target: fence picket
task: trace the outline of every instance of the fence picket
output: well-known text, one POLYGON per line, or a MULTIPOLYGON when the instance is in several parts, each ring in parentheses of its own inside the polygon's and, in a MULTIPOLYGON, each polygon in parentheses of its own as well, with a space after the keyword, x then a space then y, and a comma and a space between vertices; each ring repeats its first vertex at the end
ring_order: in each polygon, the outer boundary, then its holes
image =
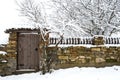
MULTIPOLYGON (((62 40, 61 40, 60 44, 68 45, 69 44, 77 45, 80 44, 92 44, 93 42, 92 43, 93 38, 91 37, 87 37, 89 38, 66 38, 62 40)), ((109 37, 105 37, 104 40, 105 44, 120 44, 120 38, 116 37, 116 38, 109 37)), ((59 39, 60 38, 50 38, 49 41, 50 46, 51 44, 55 45, 53 44, 57 44, 57 43, 59 39)))

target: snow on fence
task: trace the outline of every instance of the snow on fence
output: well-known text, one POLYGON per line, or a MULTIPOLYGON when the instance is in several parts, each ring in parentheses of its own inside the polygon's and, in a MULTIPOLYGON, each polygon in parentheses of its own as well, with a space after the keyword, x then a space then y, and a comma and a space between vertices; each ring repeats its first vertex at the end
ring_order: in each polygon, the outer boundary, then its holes
MULTIPOLYGON (((84 44, 91 44, 92 46, 93 42, 93 39, 95 38, 91 37, 82 37, 80 38, 65 38, 61 40, 59 44, 65 44, 63 45, 71 44, 75 45, 84 44)), ((105 37, 103 38, 104 40, 104 44, 120 44, 120 37, 105 37)), ((49 44, 52 45, 54 45, 58 43, 59 39, 60 38, 50 38, 49 40, 49 44)))
MULTIPOLYGON (((70 44, 75 44, 73 45, 82 44, 92 44, 92 38, 90 37, 86 38, 65 38, 61 40, 59 44, 67 44, 65 45, 70 44)), ((50 38, 49 40, 49 44, 52 44, 53 45, 58 43, 59 39, 60 38, 50 38)))

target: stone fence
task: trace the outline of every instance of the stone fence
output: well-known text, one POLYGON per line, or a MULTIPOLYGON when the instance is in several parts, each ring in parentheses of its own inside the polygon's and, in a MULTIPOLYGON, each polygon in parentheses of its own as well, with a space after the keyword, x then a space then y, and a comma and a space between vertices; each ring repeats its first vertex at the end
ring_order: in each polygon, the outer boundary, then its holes
MULTIPOLYGON (((47 42, 48 44, 47 50, 47 54, 52 53, 52 55, 56 55, 54 59, 57 59, 55 60, 54 61, 56 65, 55 68, 65 68, 77 66, 80 67, 86 66, 89 67, 91 66, 96 67, 109 66, 116 65, 120 65, 120 38, 114 38, 98 36, 96 37, 97 36, 90 38, 71 38, 64 40, 61 41, 60 45, 62 44, 66 45, 71 44, 75 45, 77 44, 81 44, 88 45, 86 44, 94 45, 90 47, 80 46, 75 46, 59 47, 55 47, 49 45, 55 45, 57 43, 58 39, 56 38, 48 38, 47 42), (112 44, 115 46, 105 46, 105 44, 112 44)), ((16 64, 17 44, 17 33, 13 32, 14 33, 10 33, 9 39, 9 43, 6 46, 4 50, 9 54, 4 55, 0 55, 0 75, 9 74, 10 74, 16 70, 16 64), (1 62, 3 61, 7 60, 6 61, 8 62, 1 62)), ((40 54, 44 52, 43 50, 44 44, 45 43, 41 41, 40 44, 41 51, 40 54)), ((47 57, 49 57, 48 55, 47 57)))
POLYGON ((1 76, 10 75, 14 72, 15 72, 16 68, 16 54, 0 54, 0 74, 1 76))
POLYGON ((103 46, 97 47, 93 47, 87 48, 89 47, 78 46, 74 47, 70 46, 72 47, 60 47, 56 49, 55 47, 49 47, 48 49, 49 53, 51 51, 54 53, 56 53, 58 60, 56 60, 57 66, 59 68, 64 68, 76 66, 81 67, 85 66, 89 67, 91 66, 96 67, 109 66, 116 65, 120 65, 120 47, 107 47, 103 46))
MULTIPOLYGON (((56 61, 58 69, 59 68, 64 68, 76 66, 82 67, 85 66, 89 66, 98 67, 105 66, 120 65, 120 38, 107 37, 101 36, 93 36, 95 37, 85 38, 70 38, 61 40, 60 44, 58 44, 64 46, 62 47, 56 47, 58 48, 52 47, 48 47, 48 53, 51 52, 56 53, 58 60, 56 61), (64 45, 69 45, 67 44, 72 44, 72 46, 66 46, 64 45), (81 45, 78 45, 76 44, 80 44, 81 45), (82 45, 81 44, 84 44, 84 46, 82 45), (73 46, 75 45, 77 45, 77 46, 73 46), (87 46, 88 44, 89 46, 89 47, 87 46)), ((52 45, 56 44, 58 39, 57 38, 53 39, 51 38, 49 43, 52 45)))

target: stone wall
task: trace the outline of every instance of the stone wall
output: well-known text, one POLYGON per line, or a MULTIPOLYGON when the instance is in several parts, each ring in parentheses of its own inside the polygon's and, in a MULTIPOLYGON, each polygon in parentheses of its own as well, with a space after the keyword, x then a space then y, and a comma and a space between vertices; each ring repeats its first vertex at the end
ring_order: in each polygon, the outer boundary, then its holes
POLYGON ((104 45, 104 41, 105 43, 104 39, 104 37, 102 36, 97 35, 99 36, 94 36, 92 42, 93 45, 104 45))
POLYGON ((103 36, 94 36, 92 40, 92 45, 96 47, 88 47, 80 46, 72 47, 74 46, 68 47, 62 47, 54 48, 48 47, 48 53, 52 51, 54 52, 52 53, 56 53, 58 59, 57 62, 57 67, 60 68, 64 68, 76 66, 81 67, 86 66, 90 67, 91 66, 96 67, 109 66, 116 65, 120 65, 120 47, 106 46, 105 45, 105 41, 103 36))
POLYGON ((54 50, 51 51, 55 51, 57 54, 58 59, 57 62, 57 67, 61 68, 59 67, 63 68, 75 66, 83 67, 84 66, 91 66, 98 67, 105 66, 120 65, 120 47, 109 47, 109 48, 104 46, 98 47, 93 47, 89 48, 81 46, 76 46, 78 47, 67 47, 61 48, 59 47, 56 51, 55 48, 53 48, 54 50))
POLYGON ((2 54, 0 54, 0 75, 4 75, 2 76, 7 75, 9 75, 13 73, 14 71, 15 73, 16 67, 16 57, 17 43, 17 33, 13 32, 14 33, 10 33, 9 36, 9 40, 8 44, 4 47, 4 51, 8 53, 4 55, 2 54))
POLYGON ((11 73, 15 72, 16 68, 16 54, 4 54, 6 55, 0 54, 0 75, 3 76, 13 74, 11 73))
POLYGON ((11 33, 9 35, 9 41, 6 47, 6 52, 12 54, 16 53, 17 47, 17 33, 15 32, 11 33))
MULTIPOLYGON (((55 58, 54 58, 57 64, 55 67, 56 68, 65 68, 77 66, 80 67, 87 66, 91 67, 89 66, 99 67, 104 66, 119 65, 120 65, 120 47, 108 47, 102 46, 100 45, 104 45, 104 41, 103 37, 99 36, 93 38, 92 43, 92 44, 97 47, 88 47, 80 46, 72 47, 74 46, 68 47, 48 47, 47 50, 47 54, 52 53, 55 58)), ((16 70, 16 59, 17 43, 17 33, 15 32, 11 32, 9 38, 9 42, 6 47, 5 50, 8 54, 4 55, 0 55, 0 75, 10 74, 16 70), (2 62, 5 61, 7 62, 2 62)), ((49 45, 49 36, 48 33, 46 37, 44 37, 48 40, 44 41, 42 40, 40 41, 39 52, 40 56, 40 60, 42 60, 42 58, 47 58, 46 57, 46 56, 44 57, 44 49, 49 45)), ((48 55, 47 57, 49 57, 48 55)))

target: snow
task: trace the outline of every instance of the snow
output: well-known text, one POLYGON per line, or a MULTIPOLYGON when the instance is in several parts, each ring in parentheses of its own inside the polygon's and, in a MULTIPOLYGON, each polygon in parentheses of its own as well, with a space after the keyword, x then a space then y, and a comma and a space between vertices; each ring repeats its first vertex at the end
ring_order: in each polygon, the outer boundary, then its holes
POLYGON ((4 54, 2 55, 8 54, 6 52, 2 51, 0 51, 0 54, 4 54))
MULTIPOLYGON (((92 47, 96 47, 96 45, 91 45, 87 44, 89 45, 85 44, 80 44, 76 45, 72 44, 59 44, 58 47, 76 47, 81 46, 89 48, 92 47)), ((56 45, 49 45, 49 47, 54 47, 56 45)))
MULTIPOLYGON (((84 44, 80 44, 76 45, 72 44, 65 45, 67 44, 59 44, 58 47, 76 47, 80 46, 89 48, 94 47, 120 47, 120 44, 110 44, 100 45, 96 45, 84 44)), ((50 45, 47 47, 55 47, 55 45, 50 45)))
POLYGON ((2 60, 1 62, 3 63, 7 63, 7 60, 2 60))
POLYGON ((76 67, 64 69, 54 70, 51 74, 49 73, 44 74, 46 75, 41 75, 41 72, 31 73, 17 75, 13 75, 4 77, 0 77, 0 80, 120 80, 120 75, 119 77, 120 71, 120 66, 113 66, 111 67, 98 68, 90 67, 84 67, 80 68, 76 67))

